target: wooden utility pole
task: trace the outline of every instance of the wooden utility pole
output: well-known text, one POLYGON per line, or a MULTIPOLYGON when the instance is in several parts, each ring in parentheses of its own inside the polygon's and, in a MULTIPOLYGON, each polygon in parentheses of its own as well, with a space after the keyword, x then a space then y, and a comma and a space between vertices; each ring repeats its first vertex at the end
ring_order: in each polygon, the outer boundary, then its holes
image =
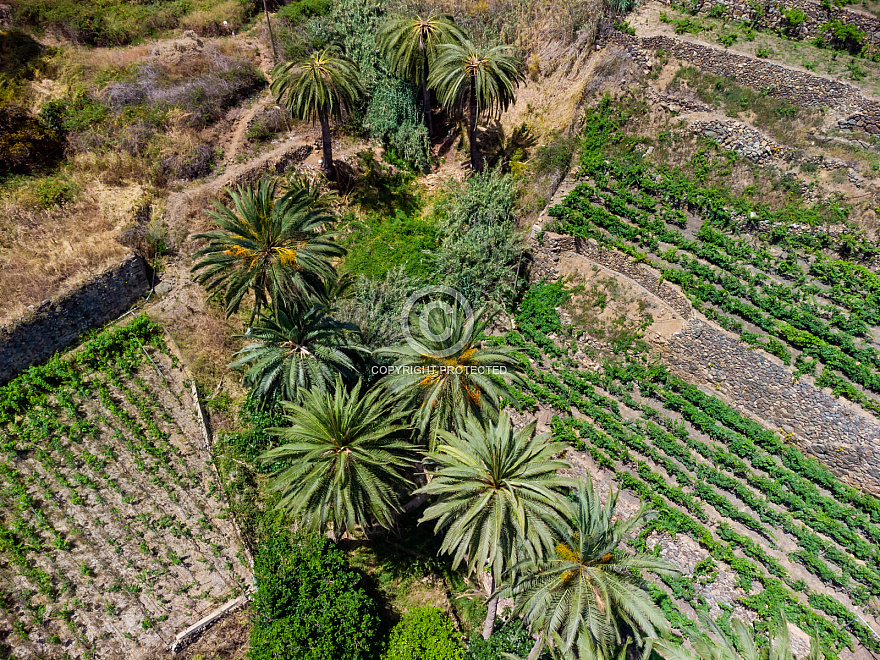
POLYGON ((277 64, 277 54, 272 31, 271 26, 269 15, 267 7, 266 0, 263 0, 264 10, 265 15, 267 20, 267 24, 270 42, 272 47, 273 57, 273 64, 277 64))

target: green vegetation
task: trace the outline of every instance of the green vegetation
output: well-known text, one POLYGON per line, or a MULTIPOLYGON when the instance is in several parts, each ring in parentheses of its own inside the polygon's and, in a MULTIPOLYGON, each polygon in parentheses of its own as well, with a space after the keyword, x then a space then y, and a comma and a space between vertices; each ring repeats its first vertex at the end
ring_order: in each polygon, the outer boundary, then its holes
POLYGON ((258 319, 257 325, 249 328, 243 338, 255 340, 236 353, 231 367, 248 366, 244 382, 262 402, 295 401, 300 391, 316 388, 323 391, 330 389, 336 374, 344 375, 350 382, 359 369, 357 363, 366 351, 359 346, 344 325, 327 316, 325 309, 317 300, 297 297, 290 301, 277 305, 270 316, 258 319))
POLYGON ((391 632, 387 651, 382 656, 382 660, 464 660, 464 650, 460 640, 460 635, 453 628, 449 619, 440 609, 433 607, 424 607, 405 614, 391 632))
POLYGON ((344 555, 325 538, 292 535, 284 524, 276 524, 265 530, 255 562, 254 571, 258 587, 254 601, 255 615, 251 633, 249 659, 254 660, 268 660, 280 657, 294 657, 309 660, 332 658, 355 660, 374 658, 379 624, 375 603, 362 587, 360 576, 347 566, 344 555))
MULTIPOLYGON (((434 533, 444 532, 444 540, 440 551, 454 556, 453 568, 465 562, 469 573, 489 572, 492 592, 501 581, 504 573, 520 560, 544 556, 563 533, 568 506, 560 491, 571 483, 556 473, 568 463, 552 458, 561 448, 548 442, 549 434, 535 435, 535 422, 520 430, 513 429, 507 413, 503 413, 497 423, 480 424, 473 416, 466 424, 457 425, 457 435, 443 431, 433 452, 426 456, 426 462, 434 466, 431 481, 417 492, 437 496, 437 501, 425 511, 421 521, 436 521, 434 533)), ((482 636, 488 640, 492 633, 497 610, 497 594, 492 593, 482 636)))
POLYGON ((628 554, 618 546, 649 519, 645 506, 633 517, 623 519, 615 515, 617 493, 609 493, 604 505, 590 480, 577 491, 573 514, 572 534, 556 544, 555 555, 543 560, 528 559, 519 563, 514 570, 516 577, 514 584, 502 591, 515 596, 515 613, 523 615, 525 623, 538 635, 536 647, 552 642, 555 649, 566 655, 577 649, 578 657, 609 657, 612 649, 624 646, 629 635, 642 633, 651 636, 668 630, 668 624, 662 612, 651 600, 644 583, 638 576, 642 570, 659 574, 678 575, 678 571, 668 562, 648 554, 628 554), (607 611, 617 612, 616 617, 607 617, 607 611))
POLYGON ((213 608, 212 595, 224 600, 239 596, 249 585, 249 568, 231 538, 232 530, 218 516, 223 504, 210 476, 210 455, 187 444, 195 429, 188 421, 191 413, 179 398, 182 377, 158 327, 142 316, 125 326, 90 336, 75 354, 32 367, 0 389, 0 418, 5 453, 0 468, 0 498, 4 510, 0 540, 4 586, 0 598, 6 618, 22 640, 53 637, 79 657, 91 657, 114 648, 134 648, 124 635, 135 636, 172 614, 176 606, 157 598, 148 613, 140 605, 140 598, 156 593, 171 594, 184 608, 213 608), (93 624, 117 632, 109 636, 91 638, 85 633, 93 624), (191 575, 193 589, 183 591, 177 575, 191 575), (96 580, 107 586, 96 592, 91 586, 96 580), (58 613, 56 617, 45 616, 49 608, 58 613), (212 546, 217 554, 204 552, 212 546))
POLYGON ((448 313, 435 306, 419 309, 410 309, 410 335, 408 341, 376 351, 376 356, 393 362, 384 384, 414 412, 413 425, 432 447, 439 433, 460 428, 472 417, 484 423, 497 420, 506 389, 503 373, 514 379, 521 369, 513 348, 502 346, 483 346, 480 340, 490 319, 484 308, 477 309, 468 317, 461 306, 448 313))

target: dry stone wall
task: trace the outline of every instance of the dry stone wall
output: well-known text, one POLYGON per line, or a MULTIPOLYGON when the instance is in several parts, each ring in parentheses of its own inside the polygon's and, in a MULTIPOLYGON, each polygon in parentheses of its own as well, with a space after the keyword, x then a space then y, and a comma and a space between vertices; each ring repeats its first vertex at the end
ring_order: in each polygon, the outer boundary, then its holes
POLYGON ((738 410, 748 415, 760 418, 769 427, 790 435, 793 442, 806 453, 820 460, 839 477, 853 485, 880 496, 880 421, 844 402, 804 379, 795 380, 789 370, 773 361, 762 352, 750 349, 741 342, 708 324, 692 319, 685 329, 660 348, 664 358, 673 369, 690 381, 707 386, 725 398, 738 410))
POLYGON ((642 38, 625 34, 603 25, 598 38, 599 44, 614 44, 625 49, 645 68, 649 64, 649 53, 659 50, 709 73, 734 79, 737 83, 765 91, 770 95, 801 107, 812 108, 824 107, 833 109, 845 117, 841 124, 842 128, 861 129, 868 133, 880 135, 880 103, 865 98, 857 87, 850 84, 746 56, 664 36, 655 36, 642 38))
POLYGON ((880 41, 880 19, 830 4, 827 9, 815 2, 808 0, 796 0, 749 2, 738 0, 708 0, 689 3, 689 7, 696 9, 698 14, 708 14, 716 5, 727 10, 726 17, 736 21, 744 21, 761 28, 777 29, 789 27, 789 23, 783 14, 790 9, 799 9, 805 16, 804 22, 794 28, 794 38, 812 38, 820 34, 822 26, 834 19, 856 27, 865 33, 869 41, 880 41))
POLYGON ((130 255, 122 263, 103 272, 71 292, 52 300, 44 301, 29 314, 10 326, 0 328, 0 383, 5 383, 33 364, 44 361, 73 342, 84 333, 119 317, 141 296, 150 288, 146 264, 143 258, 137 255, 130 255))

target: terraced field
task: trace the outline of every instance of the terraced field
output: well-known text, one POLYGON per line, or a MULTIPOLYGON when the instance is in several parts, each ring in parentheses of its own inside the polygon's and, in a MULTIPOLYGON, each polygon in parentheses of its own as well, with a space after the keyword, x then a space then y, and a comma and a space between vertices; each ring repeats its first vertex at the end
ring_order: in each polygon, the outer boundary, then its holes
MULTIPOLYGON (((636 543, 670 557, 680 557, 684 546, 698 548, 682 579, 668 579, 652 593, 671 621, 679 630, 694 629, 694 609, 704 609, 716 616, 773 617, 780 607, 804 632, 817 635, 827 657, 876 657, 880 652, 880 500, 839 480, 825 466, 794 448, 781 433, 762 426, 715 397, 681 379, 643 355, 615 356, 596 369, 585 365, 586 344, 580 342, 578 327, 564 328, 555 309, 567 296, 563 283, 534 285, 529 297, 545 301, 544 307, 523 304, 516 327, 500 341, 522 347, 529 356, 528 383, 519 389, 517 407, 525 413, 552 408, 554 434, 572 444, 576 465, 632 492, 660 512, 636 543)), ((846 208, 833 200, 813 208, 794 204, 776 212, 716 189, 706 189, 678 170, 651 165, 638 138, 626 134, 627 113, 606 100, 586 116, 579 185, 550 213, 556 220, 552 228, 623 252, 661 272, 663 279, 677 284, 699 310, 753 346, 762 348, 795 368, 794 378, 814 373, 817 382, 880 416, 880 353, 873 337, 880 319, 880 278, 857 260, 874 254, 854 233, 842 233, 851 246, 852 261, 829 258, 827 249, 840 240, 826 231, 827 224, 846 224, 846 208), (735 231, 765 222, 771 229, 758 240, 738 237, 735 231)))
POLYGON ((0 433, 4 454, 0 470, 0 500, 3 504, 0 532, 0 656, 21 658, 155 658, 168 647, 175 634, 249 587, 250 565, 225 508, 184 377, 164 343, 159 328, 141 317, 126 327, 98 335, 68 359, 53 358, 47 365, 32 368, 0 390, 0 433))

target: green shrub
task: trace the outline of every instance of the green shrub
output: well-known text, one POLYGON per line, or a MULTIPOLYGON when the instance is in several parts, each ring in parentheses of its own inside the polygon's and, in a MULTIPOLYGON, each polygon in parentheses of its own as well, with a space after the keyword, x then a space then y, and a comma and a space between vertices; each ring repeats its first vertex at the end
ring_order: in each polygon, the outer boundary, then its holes
POLYGON ((275 15, 278 19, 287 21, 291 27, 296 27, 306 22, 309 18, 326 15, 330 10, 332 6, 331 0, 294 0, 279 9, 275 15))
POLYGON ((762 47, 757 49, 755 55, 759 58, 765 58, 770 57, 771 53, 770 49, 766 47, 762 47))
POLYGON ((74 194, 74 187, 69 180, 61 175, 44 177, 36 180, 30 187, 30 192, 34 197, 36 204, 43 208, 48 208, 60 205, 70 200, 74 194))
POLYGON ((403 616, 400 622, 392 629, 387 650, 382 656, 382 660, 464 660, 464 651, 459 633, 455 631, 450 620, 443 611, 435 607, 426 607, 416 609, 403 616))
POLYGON ((807 21, 807 15, 800 9, 793 7, 782 14, 788 24, 788 27, 795 28, 807 21))
POLYGON ((0 103, 0 177, 12 174, 24 174, 54 165, 63 154, 63 144, 59 133, 46 126, 42 122, 28 114, 22 107, 9 103, 0 103))
POLYGON ((100 3, 95 3, 88 0, 30 0, 14 4, 14 19, 17 23, 45 29, 51 28, 59 32, 71 41, 96 46, 121 46, 178 26, 180 18, 193 10, 193 3, 189 0, 144 0, 137 2, 129 2, 122 0, 106 0, 100 3))
POLYGON ((386 150, 394 154, 408 166, 420 172, 428 168, 429 142, 427 128, 424 123, 424 117, 417 99, 418 89, 401 79, 389 77, 380 82, 375 89, 368 105, 363 122, 373 138, 382 142, 386 150))
POLYGON ((258 588, 254 598, 255 615, 252 623, 249 660, 327 660, 364 660, 375 657, 374 648, 379 622, 375 603, 360 586, 361 577, 347 566, 343 553, 339 551, 324 537, 291 536, 286 525, 280 521, 264 530, 255 560, 254 572, 258 588))
POLYGON ((441 218, 441 244, 433 259, 439 283, 458 289, 471 303, 501 302, 511 295, 518 259, 522 251, 520 238, 513 221, 513 210, 516 198, 516 191, 511 175, 503 175, 497 170, 474 175, 464 183, 452 187, 446 197, 437 205, 441 218))
POLYGON ((614 29, 626 34, 633 36, 635 36, 636 32, 634 28, 631 26, 629 21, 616 21, 614 24, 614 29))
POLYGON ((853 53, 859 51, 865 40, 867 34, 853 25, 845 23, 837 19, 835 19, 823 25, 821 29, 824 35, 830 38, 832 46, 838 49, 845 49, 853 53))
MULTIPOLYGON (((533 640, 526 629, 521 626, 518 621, 511 621, 502 627, 495 630, 489 639, 485 641, 480 635, 474 635, 468 642, 468 648, 465 654, 465 660, 498 660, 504 657, 505 653, 524 658, 528 655, 534 644, 533 640)), ((546 651, 539 656, 542 660, 550 657, 546 651)))
POLYGON ((738 36, 736 32, 731 32, 719 34, 718 40, 723 46, 727 47, 731 46, 737 40, 738 36))

